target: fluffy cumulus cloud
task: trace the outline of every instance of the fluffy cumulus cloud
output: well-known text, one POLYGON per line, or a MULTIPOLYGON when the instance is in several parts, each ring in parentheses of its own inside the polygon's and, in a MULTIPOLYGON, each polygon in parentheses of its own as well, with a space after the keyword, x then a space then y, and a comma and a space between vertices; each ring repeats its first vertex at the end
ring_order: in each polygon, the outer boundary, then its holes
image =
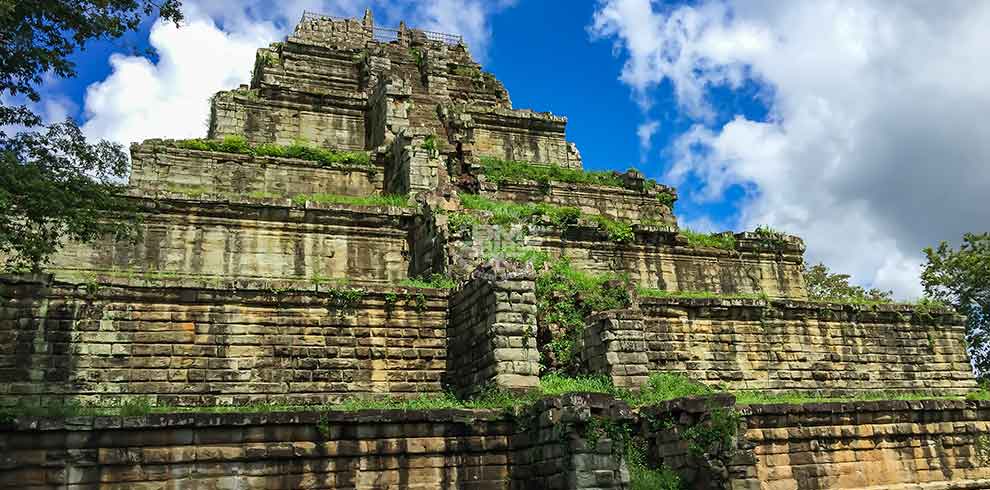
MULTIPOLYGON (((360 16, 368 2, 353 0, 320 1, 302 0, 237 2, 201 0, 187 0, 183 2, 186 20, 180 28, 159 22, 152 27, 149 42, 159 56, 155 61, 145 57, 114 54, 109 61, 112 71, 107 78, 88 87, 84 103, 84 129, 89 137, 109 139, 125 144, 153 137, 176 138, 200 137, 205 135, 209 109, 207 99, 219 90, 231 89, 249 81, 256 49, 286 36, 306 10, 337 16, 360 16)), ((408 26, 462 34, 478 56, 483 57, 491 34, 488 20, 492 14, 512 4, 508 1, 468 0, 378 0, 370 3, 378 16, 376 23, 385 24, 406 20, 408 26)))
POLYGON ((683 197, 701 203, 719 201, 742 190, 736 226, 746 228, 765 223, 805 237, 811 260, 824 262, 865 284, 894 290, 901 298, 920 295, 918 275, 923 259, 919 249, 945 239, 957 239, 963 232, 990 230, 990 127, 983 120, 990 109, 990 30, 990 2, 878 2, 826 0, 816 2, 712 1, 672 7, 648 0, 605 0, 599 4, 591 29, 594 35, 614 40, 617 53, 627 58, 621 76, 641 106, 650 107, 652 95, 665 80, 672 84, 681 110, 698 123, 666 150, 673 157, 665 178, 690 189, 683 197), (770 109, 766 119, 751 120, 742 115, 720 119, 717 91, 738 89, 746 84, 759 86, 757 97, 770 109))

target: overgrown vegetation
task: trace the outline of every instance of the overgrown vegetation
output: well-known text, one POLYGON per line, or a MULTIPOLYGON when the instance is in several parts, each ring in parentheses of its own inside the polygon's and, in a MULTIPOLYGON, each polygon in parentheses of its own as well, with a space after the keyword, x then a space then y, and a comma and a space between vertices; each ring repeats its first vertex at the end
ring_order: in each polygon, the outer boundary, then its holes
POLYGON ((359 206, 411 207, 408 196, 388 194, 384 195, 358 196, 348 196, 332 194, 322 194, 307 194, 297 195, 292 198, 293 203, 299 205, 303 205, 308 202, 324 204, 339 204, 359 206))
POLYGON ((969 233, 964 235, 957 249, 944 241, 934 248, 928 248, 924 250, 927 260, 921 275, 922 283, 926 294, 933 299, 949 305, 959 313, 967 316, 966 337, 969 352, 973 360, 978 376, 985 379, 990 371, 990 231, 981 234, 969 233))
MULTIPOLYGON (((506 225, 527 222, 531 223, 544 222, 558 228, 565 228, 576 225, 583 219, 596 224, 600 230, 608 236, 609 240, 622 243, 634 240, 634 233, 631 225, 605 216, 584 214, 578 208, 558 206, 544 203, 531 203, 523 204, 491 200, 477 195, 464 193, 460 195, 462 206, 466 209, 485 212, 489 215, 484 222, 495 225, 506 225)), ((460 216, 456 218, 457 232, 473 224, 482 221, 460 216)))
POLYGON ((809 299, 813 301, 818 301, 863 304, 885 304, 892 303, 892 291, 884 291, 876 288, 866 289, 860 286, 849 283, 850 275, 831 272, 824 264, 820 263, 810 267, 806 265, 803 272, 809 299))
POLYGON ((356 166, 367 167, 371 166, 370 158, 367 152, 341 151, 309 145, 305 142, 299 141, 289 145, 281 145, 269 143, 254 145, 249 144, 243 136, 227 136, 221 140, 193 139, 176 141, 177 147, 186 149, 260 156, 292 158, 312 161, 327 167, 356 166))
POLYGON ((787 243, 787 237, 785 233, 774 229, 768 225, 759 225, 754 231, 753 233, 757 238, 759 242, 764 248, 777 249, 784 247, 787 243))
POLYGON ((452 289, 457 286, 456 281, 450 277, 442 274, 434 274, 428 277, 410 278, 402 280, 399 284, 399 286, 416 288, 452 289))
POLYGON ((628 277, 615 274, 592 275, 573 268, 565 258, 549 262, 536 281, 538 339, 544 368, 550 371, 573 373, 578 371, 576 349, 584 329, 587 317, 596 312, 629 307, 630 301, 628 277))
POLYGON ((661 192, 657 194, 657 200, 662 204, 671 208, 672 208, 676 200, 675 196, 669 192, 661 192))
POLYGON ((497 184, 527 180, 537 182, 546 187, 552 181, 570 183, 576 183, 617 187, 624 187, 624 183, 618 172, 590 171, 579 170, 552 165, 538 165, 523 161, 503 160, 491 157, 480 157, 481 162, 486 179, 497 184))
POLYGON ((123 145, 104 140, 89 142, 76 122, 68 117, 61 121, 46 122, 36 110, 49 106, 47 87, 63 79, 76 77, 75 53, 91 42, 112 42, 158 19, 179 25, 183 19, 180 0, 46 0, 42 1, 5 1, 0 6, 0 168, 0 266, 15 270, 28 269, 39 273, 66 241, 91 242, 110 235, 115 238, 134 237, 138 229, 136 210, 124 196, 122 182, 128 174, 129 159, 123 145))
POLYGON ((670 291, 651 288, 642 288, 637 288, 638 295, 642 297, 657 298, 699 299, 736 299, 759 300, 769 301, 770 297, 764 293, 754 293, 750 294, 742 293, 719 293, 707 291, 670 291))
POLYGON ((731 232, 715 233, 706 233, 696 232, 687 228, 679 230, 679 235, 686 239, 689 245, 693 247, 704 247, 717 248, 727 250, 735 250, 737 242, 735 236, 731 232))

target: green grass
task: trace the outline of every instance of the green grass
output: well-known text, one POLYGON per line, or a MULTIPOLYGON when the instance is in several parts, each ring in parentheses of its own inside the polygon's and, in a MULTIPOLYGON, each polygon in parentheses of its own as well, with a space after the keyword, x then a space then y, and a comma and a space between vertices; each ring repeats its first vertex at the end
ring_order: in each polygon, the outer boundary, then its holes
POLYGON ((292 201, 298 205, 303 205, 307 202, 326 204, 339 204, 359 206, 412 207, 407 196, 403 195, 393 195, 347 196, 332 194, 305 194, 293 196, 292 201))
MULTIPOLYGON (((573 207, 565 207, 542 203, 531 203, 523 204, 493 200, 473 194, 460 194, 461 203, 464 209, 487 212, 490 216, 485 222, 495 225, 504 225, 545 220, 555 227, 560 228, 576 225, 581 219, 594 223, 608 236, 611 241, 623 243, 633 241, 634 233, 630 224, 599 215, 588 215, 573 207)), ((459 218, 457 231, 472 224, 468 219, 459 218)))
POLYGON ((556 396, 568 393, 598 393, 615 394, 616 391, 611 381, 607 376, 599 375, 571 377, 562 375, 555 373, 550 373, 540 378, 540 390, 542 395, 547 396, 556 396))
POLYGON ((650 405, 682 397, 710 395, 717 393, 715 389, 682 375, 667 373, 654 373, 649 376, 647 384, 639 393, 627 397, 631 405, 636 406, 650 405))
POLYGON ((453 279, 447 276, 440 274, 432 274, 434 275, 424 278, 408 278, 401 281, 398 285, 403 287, 420 288, 451 289, 457 286, 457 282, 453 279))
POLYGON ((643 288, 637 288, 638 296, 652 298, 696 299, 739 299, 760 300, 769 301, 770 299, 766 294, 756 293, 751 294, 739 293, 733 293, 729 294, 704 291, 669 291, 652 288, 643 288))
MULTIPOLYGON (((891 392, 878 390, 847 396, 828 396, 803 393, 780 393, 772 394, 744 391, 734 393, 737 403, 742 405, 755 404, 798 404, 813 403, 836 402, 876 401, 899 400, 905 401, 938 399, 945 400, 957 400, 962 398, 958 396, 945 396, 922 392, 891 392)), ((984 396, 975 392, 965 397, 969 399, 983 399, 978 396, 984 396), (975 398, 970 398, 972 394, 975 398)))
POLYGON ((678 474, 666 467, 662 467, 658 469, 651 468, 643 464, 627 464, 630 477, 630 490, 683 490, 682 482, 678 474))
POLYGON ((296 142, 290 145, 281 145, 269 143, 256 145, 249 144, 243 136, 228 136, 220 140, 196 139, 175 141, 177 147, 187 149, 261 156, 292 158, 312 161, 328 167, 352 166, 371 167, 369 154, 365 152, 342 151, 309 145, 304 142, 296 142))
POLYGON ((553 165, 534 164, 529 162, 505 160, 489 157, 480 157, 481 163, 486 180, 497 184, 522 181, 526 180, 538 182, 542 184, 548 184, 552 181, 570 183, 577 183, 615 187, 624 187, 624 183, 617 172, 601 172, 577 170, 553 165))
MULTIPOLYGON (((648 406, 674 399, 691 396, 709 396, 725 391, 715 387, 708 386, 682 375, 673 373, 652 373, 642 391, 635 393, 613 387, 610 379, 604 376, 585 376, 573 377, 553 373, 542 376, 537 390, 527 394, 512 394, 498 390, 489 390, 472 399, 462 400, 449 393, 425 393, 410 399, 390 398, 353 398, 334 405, 294 405, 270 403, 204 407, 176 407, 155 405, 149 398, 137 396, 99 405, 86 405, 72 400, 48 403, 43 405, 21 404, 16 406, 0 408, 0 423, 9 422, 18 417, 137 416, 158 413, 260 413, 306 411, 351 411, 372 409, 421 410, 446 409, 506 409, 531 404, 542 398, 572 393, 605 393, 622 399, 634 407, 648 406)), ((769 394, 760 392, 734 392, 738 404, 791 404, 893 400, 962 399, 958 396, 941 396, 918 392, 895 392, 873 391, 845 397, 826 396, 798 393, 769 394)), ((967 400, 990 400, 990 391, 982 388, 967 395, 967 400)), ((649 474, 658 471, 643 467, 643 478, 660 478, 662 474, 649 474)))
POLYGON ((722 233, 702 233, 693 231, 685 228, 680 230, 679 235, 685 238, 690 246, 695 247, 705 247, 732 250, 736 249, 736 240, 734 235, 728 232, 722 233))
POLYGON ((564 226, 576 224, 581 215, 580 209, 570 207, 563 207, 546 204, 521 204, 491 200, 474 194, 461 194, 460 197, 463 208, 467 209, 487 212, 491 214, 489 223, 498 225, 511 224, 543 217, 556 226, 564 226))

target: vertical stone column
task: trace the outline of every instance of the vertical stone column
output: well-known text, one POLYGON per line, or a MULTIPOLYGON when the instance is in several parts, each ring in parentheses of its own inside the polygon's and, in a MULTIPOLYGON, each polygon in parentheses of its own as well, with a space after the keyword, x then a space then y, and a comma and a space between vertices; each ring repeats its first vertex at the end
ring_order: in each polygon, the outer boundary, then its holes
POLYGON ((510 470, 512 481, 511 488, 524 490, 565 489, 628 489, 630 482, 629 473, 625 463, 623 442, 612 437, 624 433, 620 428, 634 423, 635 417, 625 403, 608 395, 584 393, 565 395, 541 400, 516 417, 518 426, 516 434, 513 438, 513 461, 510 470))
POLYGON ((614 310, 597 314, 590 317, 582 339, 582 364, 589 374, 602 374, 610 376, 615 386, 636 390, 640 389, 648 380, 648 358, 644 330, 643 314, 635 310, 614 310))
POLYGON ((536 305, 534 275, 531 265, 491 261, 476 269, 470 280, 449 297, 447 376, 447 384, 460 396, 467 397, 479 394, 489 387, 515 391, 524 391, 536 388, 539 382, 539 355, 536 343, 536 305))

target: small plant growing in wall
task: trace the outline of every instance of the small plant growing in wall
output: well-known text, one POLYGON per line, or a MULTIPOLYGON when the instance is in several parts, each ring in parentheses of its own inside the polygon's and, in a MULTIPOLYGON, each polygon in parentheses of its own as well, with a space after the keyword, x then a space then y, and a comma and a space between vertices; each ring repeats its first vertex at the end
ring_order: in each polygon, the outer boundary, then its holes
POLYGON ((390 318, 392 313, 399 299, 399 296, 396 292, 390 291, 385 293, 384 298, 384 307, 386 316, 390 318))
POLYGON ((753 231, 762 247, 772 249, 779 249, 784 247, 787 243, 786 235, 782 232, 778 231, 767 225, 760 225, 753 231))
POLYGON ((415 302, 415 309, 418 313, 422 313, 426 311, 428 306, 426 298, 423 293, 418 293, 414 296, 415 302))
POLYGON ((720 408, 714 408, 709 412, 707 420, 700 421, 684 431, 683 436, 689 443, 689 452, 695 456, 702 456, 708 454, 722 454, 731 455, 735 448, 735 441, 741 416, 734 408, 720 408))
POLYGON ((423 53, 420 49, 416 48, 410 48, 409 52, 415 63, 421 72, 425 69, 425 57, 423 53))
POLYGON ((353 310, 364 298, 366 293, 363 289, 340 287, 327 289, 328 301, 328 308, 338 310, 342 312, 348 310, 353 310))
POLYGON ((975 446, 976 454, 981 466, 986 466, 990 465, 990 435, 986 434, 981 434, 975 438, 975 446))
POLYGON ((676 199, 672 193, 668 192, 660 192, 657 196, 657 200, 662 204, 670 208, 672 208, 676 199))
POLYGON ((437 139, 435 135, 431 134, 425 137, 423 143, 419 146, 423 149, 426 150, 430 159, 438 158, 437 157, 439 154, 439 147, 437 139))

